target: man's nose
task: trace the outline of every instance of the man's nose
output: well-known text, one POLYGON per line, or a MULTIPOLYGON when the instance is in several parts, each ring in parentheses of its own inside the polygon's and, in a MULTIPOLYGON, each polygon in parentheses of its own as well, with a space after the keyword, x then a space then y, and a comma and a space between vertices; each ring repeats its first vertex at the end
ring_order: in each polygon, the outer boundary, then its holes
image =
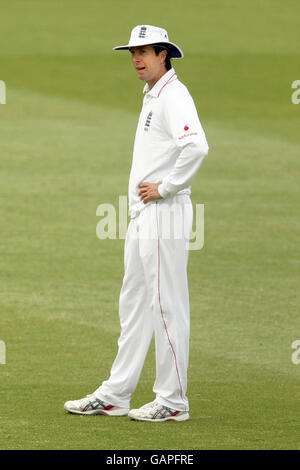
POLYGON ((139 55, 136 51, 135 53, 134 51, 133 56, 132 58, 134 62, 139 62, 140 60, 140 53, 139 55))

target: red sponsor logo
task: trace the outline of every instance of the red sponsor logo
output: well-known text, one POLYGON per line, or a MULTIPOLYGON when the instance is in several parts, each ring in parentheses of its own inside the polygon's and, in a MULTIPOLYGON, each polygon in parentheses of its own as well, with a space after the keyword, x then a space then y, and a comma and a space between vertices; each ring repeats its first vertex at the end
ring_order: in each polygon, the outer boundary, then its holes
POLYGON ((189 126, 186 125, 184 128, 185 131, 189 130, 189 126))
POLYGON ((198 134, 197 132, 190 132, 192 133, 185 134, 177 139, 181 140, 187 137, 195 135, 199 135, 198 134))

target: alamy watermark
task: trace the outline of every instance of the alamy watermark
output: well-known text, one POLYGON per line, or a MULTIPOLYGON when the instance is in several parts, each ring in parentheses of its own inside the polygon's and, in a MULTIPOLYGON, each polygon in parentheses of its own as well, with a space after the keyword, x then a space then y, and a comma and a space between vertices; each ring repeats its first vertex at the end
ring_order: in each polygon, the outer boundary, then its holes
POLYGON ((0 340, 0 364, 6 364, 6 346, 4 341, 0 340))
MULTIPOLYGON (((204 204, 196 204, 194 212, 194 224, 195 230, 191 229, 188 223, 186 224, 184 220, 190 209, 183 204, 173 204, 169 207, 165 206, 163 211, 159 211, 159 218, 155 222, 153 226, 149 224, 142 224, 139 228, 139 232, 135 235, 141 239, 156 239, 157 235, 157 229, 159 229, 159 237, 162 239, 185 239, 189 250, 199 250, 203 248, 204 244, 204 204), (178 218, 183 223, 178 223, 178 218)), ((99 239, 125 239, 128 226, 128 207, 127 196, 119 196, 119 208, 118 212, 113 204, 101 204, 97 207, 96 214, 101 218, 96 227, 96 234, 99 239)))
POLYGON ((299 104, 300 102, 300 80, 294 80, 291 85, 291 88, 296 89, 292 94, 291 96, 291 100, 293 104, 299 104))
POLYGON ((0 104, 6 104, 6 85, 4 81, 0 80, 0 104))
POLYGON ((293 350, 294 349, 296 350, 292 353, 291 358, 292 363, 296 365, 300 364, 300 340, 296 340, 294 341, 293 342, 291 346, 293 350))

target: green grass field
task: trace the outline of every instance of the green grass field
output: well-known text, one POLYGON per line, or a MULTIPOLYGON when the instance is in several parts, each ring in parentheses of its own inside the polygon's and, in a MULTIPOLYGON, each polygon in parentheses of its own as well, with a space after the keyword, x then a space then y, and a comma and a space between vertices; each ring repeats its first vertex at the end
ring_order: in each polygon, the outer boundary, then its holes
MULTIPOLYGON (((0 339, 6 343, 6 364, 0 364, 0 449, 300 449, 299 434, 300 366, 291 362, 292 342, 300 338, 299 303, 299 169, 299 140, 300 106, 291 104, 291 82, 300 78, 299 29, 300 6, 298 0, 227 0, 153 1, 149 4, 138 1, 104 0, 1 0, 0 31, 0 77, 7 85, 6 105, 0 105, 0 222, 1 226, 0 297, 0 339), (180 79, 188 86, 194 98, 211 150, 193 185, 192 203, 205 203, 205 244, 203 250, 190 252, 191 344, 188 394, 191 407, 191 420, 183 423, 137 423, 125 418, 86 417, 65 414, 63 404, 66 400, 79 398, 95 390, 108 375, 117 350, 119 331, 118 300, 123 274, 123 240, 99 240, 96 236, 96 209, 100 203, 118 204, 119 195, 126 195, 134 135, 142 100, 143 83, 138 80, 126 52, 114 52, 111 47, 126 43, 133 26, 144 23, 166 27, 172 40, 184 49, 185 60, 172 62, 180 79)), ((155 367, 153 344, 131 405, 137 407, 152 399, 155 367)))

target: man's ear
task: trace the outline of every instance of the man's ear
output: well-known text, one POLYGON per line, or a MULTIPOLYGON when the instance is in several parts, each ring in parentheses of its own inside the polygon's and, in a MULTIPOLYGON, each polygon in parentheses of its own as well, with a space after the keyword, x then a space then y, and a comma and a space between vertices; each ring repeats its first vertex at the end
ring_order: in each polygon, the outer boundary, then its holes
POLYGON ((160 52, 161 56, 163 59, 164 62, 167 56, 167 51, 165 49, 160 52))

